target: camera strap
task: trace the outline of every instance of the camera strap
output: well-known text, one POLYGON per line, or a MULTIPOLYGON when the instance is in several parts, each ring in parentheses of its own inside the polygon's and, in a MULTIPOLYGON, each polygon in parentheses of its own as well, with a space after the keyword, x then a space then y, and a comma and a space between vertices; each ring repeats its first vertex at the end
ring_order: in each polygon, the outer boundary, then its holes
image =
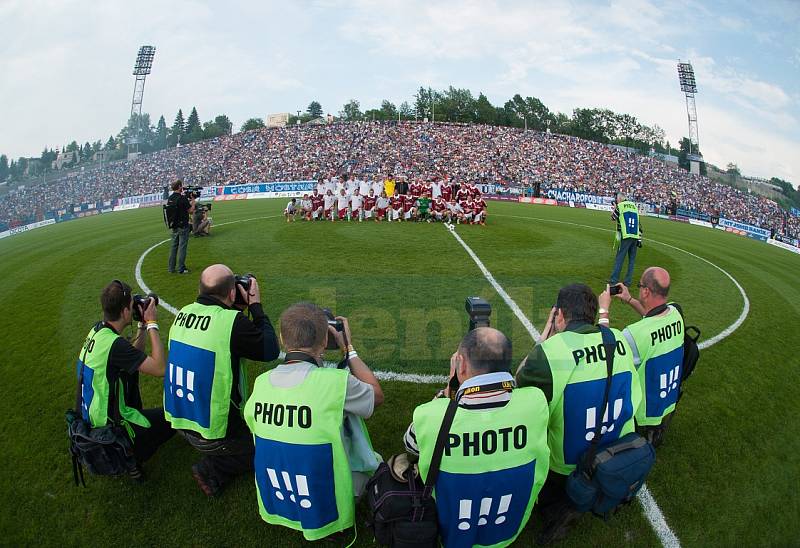
POLYGON ((291 351, 286 353, 284 360, 284 364, 287 364, 299 362, 305 362, 313 364, 318 365, 318 360, 311 355, 304 352, 298 351, 291 351))
POLYGON ((423 498, 430 498, 434 489, 440 470, 440 466, 443 453, 459 402, 455 399, 451 399, 445 412, 442 423, 439 430, 431 459, 423 493, 423 498))
POLYGON ((603 345, 605 352, 605 358, 607 370, 602 406, 600 408, 600 414, 601 420, 597 421, 594 431, 590 446, 584 455, 582 461, 587 468, 591 465, 597 451, 601 436, 602 438, 601 430, 603 423, 602 417, 605 416, 608 403, 613 373, 614 354, 616 347, 615 338, 610 329, 604 326, 598 326, 602 336, 603 345))

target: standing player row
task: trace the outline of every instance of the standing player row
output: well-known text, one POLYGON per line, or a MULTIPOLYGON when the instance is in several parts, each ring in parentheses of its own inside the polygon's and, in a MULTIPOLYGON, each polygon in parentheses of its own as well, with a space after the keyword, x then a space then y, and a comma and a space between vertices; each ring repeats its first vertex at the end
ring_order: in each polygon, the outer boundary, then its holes
POLYGON ((433 200, 428 192, 417 197, 411 194, 396 193, 389 198, 384 191, 378 197, 371 188, 365 197, 357 188, 349 196, 343 187, 336 196, 329 188, 323 196, 316 188, 311 196, 305 194, 300 202, 293 198, 287 205, 284 214, 288 222, 293 221, 298 213, 306 220, 348 221, 352 220, 399 221, 419 221, 479 224, 485 225, 487 204, 479 193, 474 197, 466 188, 464 193, 459 192, 461 199, 445 200, 441 194, 433 200))

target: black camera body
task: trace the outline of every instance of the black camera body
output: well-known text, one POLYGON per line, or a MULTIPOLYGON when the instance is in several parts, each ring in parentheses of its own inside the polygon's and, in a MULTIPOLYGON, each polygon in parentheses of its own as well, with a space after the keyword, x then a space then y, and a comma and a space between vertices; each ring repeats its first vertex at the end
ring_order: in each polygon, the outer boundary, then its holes
POLYGON ((470 331, 478 327, 490 327, 491 304, 483 298, 477 297, 468 297, 465 302, 465 309, 469 316, 469 329, 470 331))
POLYGON ((239 292, 238 287, 242 287, 246 293, 249 293, 251 286, 251 281, 256 278, 253 274, 249 273, 242 275, 235 275, 235 282, 236 290, 234 304, 240 306, 244 307, 248 304, 242 296, 240 290, 239 292))
MULTIPOLYGON (((327 322, 329 326, 332 326, 338 332, 343 332, 344 326, 343 322, 336 319, 330 309, 322 309, 328 320, 327 322)), ((336 340, 333 335, 329 333, 326 348, 326 350, 333 350, 338 349, 338 345, 336 340)))
POLYGON ((613 296, 614 295, 620 294, 622 292, 622 288, 620 285, 614 284, 616 285, 611 285, 609 289, 609 294, 613 296))
POLYGON ((154 299, 154 305, 158 307, 159 301, 158 297, 155 293, 151 292, 146 295, 137 294, 132 296, 133 307, 132 312, 133 319, 138 322, 142 322, 144 311, 150 299, 154 299))

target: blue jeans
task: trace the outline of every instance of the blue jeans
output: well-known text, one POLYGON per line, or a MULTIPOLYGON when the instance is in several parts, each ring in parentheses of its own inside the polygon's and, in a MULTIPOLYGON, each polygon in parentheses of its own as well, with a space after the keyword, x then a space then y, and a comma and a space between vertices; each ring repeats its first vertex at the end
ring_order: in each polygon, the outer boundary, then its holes
POLYGON ((186 270, 185 261, 187 250, 190 227, 187 226, 183 228, 172 229, 172 240, 169 258, 168 269, 171 273, 176 271, 176 256, 177 254, 178 272, 186 270))
POLYGON ((630 288, 635 263, 635 259, 638 248, 638 238, 627 238, 621 240, 619 249, 616 254, 614 268, 610 280, 610 284, 613 285, 617 283, 620 275, 625 257, 628 256, 628 268, 623 283, 630 288))

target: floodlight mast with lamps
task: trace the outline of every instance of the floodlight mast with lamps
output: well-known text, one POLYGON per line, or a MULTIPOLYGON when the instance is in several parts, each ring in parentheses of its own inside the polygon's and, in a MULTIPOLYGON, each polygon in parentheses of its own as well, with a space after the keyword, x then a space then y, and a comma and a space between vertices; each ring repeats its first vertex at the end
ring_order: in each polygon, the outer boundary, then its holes
POLYGON ((697 91, 697 87, 693 67, 689 62, 683 63, 679 61, 678 66, 678 73, 681 90, 685 93, 687 112, 689 127, 689 136, 690 146, 689 153, 690 159, 698 162, 702 161, 702 157, 699 152, 699 134, 695 98, 697 91))
POLYGON ((145 81, 147 75, 151 73, 151 70, 156 48, 152 46, 141 46, 138 53, 134 67, 133 74, 136 78, 134 88, 131 110, 131 117, 136 116, 136 120, 135 135, 129 136, 127 141, 128 147, 128 158, 135 158, 138 154, 138 147, 141 130, 141 115, 145 81))

